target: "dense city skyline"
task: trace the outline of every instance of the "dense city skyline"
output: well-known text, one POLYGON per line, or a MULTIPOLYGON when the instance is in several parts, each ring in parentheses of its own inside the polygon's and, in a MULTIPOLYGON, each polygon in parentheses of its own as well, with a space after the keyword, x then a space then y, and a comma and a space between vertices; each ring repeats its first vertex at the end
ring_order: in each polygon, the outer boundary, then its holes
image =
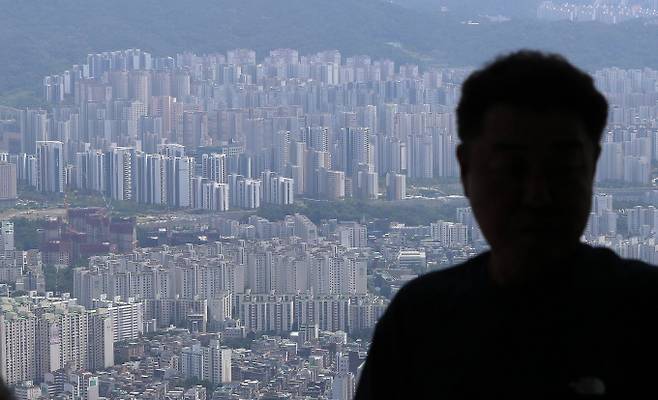
MULTIPOLYGON (((461 186, 456 150, 459 144, 455 112, 463 83, 476 66, 449 67, 431 63, 394 61, 394 57, 348 54, 334 49, 309 51, 277 46, 265 51, 242 47, 226 51, 162 53, 122 47, 97 51, 38 80, 41 98, 24 107, 0 107, 0 376, 20 400, 67 399, 229 400, 257 398, 351 400, 361 373, 374 327, 397 292, 415 277, 464 262, 489 248, 461 186)), ((658 186, 658 70, 650 68, 618 69, 616 59, 607 59, 589 72, 611 107, 602 138, 591 211, 582 242, 611 249, 620 255, 658 265, 658 186)), ((658 14, 651 2, 608 5, 537 1, 536 23, 594 23, 609 26, 653 21, 658 14)), ((386 46, 409 51, 397 41, 386 46)))

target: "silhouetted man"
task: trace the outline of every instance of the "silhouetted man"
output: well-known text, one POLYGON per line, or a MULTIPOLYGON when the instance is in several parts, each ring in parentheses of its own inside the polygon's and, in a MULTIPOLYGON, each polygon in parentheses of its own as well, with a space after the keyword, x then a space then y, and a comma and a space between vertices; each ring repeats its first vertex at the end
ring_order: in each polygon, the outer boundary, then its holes
POLYGON ((457 153, 464 190, 491 250, 453 268, 427 274, 402 287, 378 324, 357 391, 356 399, 501 398, 561 398, 658 393, 658 333, 654 326, 658 313, 658 269, 638 261, 623 260, 609 250, 592 248, 579 242, 589 215, 596 164, 600 151, 599 143, 607 118, 607 104, 590 77, 559 56, 523 51, 499 59, 466 79, 457 113, 460 142, 457 153))

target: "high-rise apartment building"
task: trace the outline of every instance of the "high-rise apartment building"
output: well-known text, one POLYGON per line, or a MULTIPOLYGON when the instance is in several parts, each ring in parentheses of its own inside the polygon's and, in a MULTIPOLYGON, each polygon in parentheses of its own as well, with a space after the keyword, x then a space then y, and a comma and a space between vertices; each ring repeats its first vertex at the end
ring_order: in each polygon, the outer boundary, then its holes
POLYGON ((167 160, 168 182, 168 203, 174 207, 185 208, 192 206, 192 182, 195 167, 193 157, 171 157, 167 160))
POLYGON ((88 333, 90 340, 88 340, 88 369, 92 371, 100 370, 114 366, 114 344, 115 340, 113 318, 109 310, 105 309, 97 309, 95 310, 89 310, 87 315, 88 319, 88 333))
POLYGON ((21 110, 19 118, 20 120, 21 144, 21 151, 27 154, 34 154, 37 152, 36 147, 36 141, 46 141, 48 138, 48 116, 46 110, 27 109, 29 110, 21 110))
POLYGON ((147 110, 149 105, 150 99, 150 75, 145 71, 131 71, 129 74, 129 86, 128 84, 130 98, 137 101, 143 105, 147 110))
POLYGON ((406 176, 401 174, 388 173, 386 176, 387 190, 387 200, 392 201, 397 201, 402 200, 406 198, 406 176))
MULTIPOLYGON (((261 181, 250 179, 241 179, 236 182, 236 202, 237 207, 247 209, 254 209, 260 207, 261 193, 261 181)), ((228 192, 231 192, 230 188, 228 192)))
POLYGON ((65 189, 65 184, 66 180, 65 173, 65 161, 63 151, 63 143, 58 141, 36 141, 37 168, 37 190, 46 193, 63 193, 65 189))
POLYGON ((219 340, 212 339, 208 347, 202 346, 198 343, 191 346, 183 348, 181 352, 181 372, 184 377, 189 379, 192 378, 210 382, 216 385, 230 383, 232 379, 231 371, 232 351, 230 348, 222 347, 219 340))
POLYGON ((358 164, 374 164, 373 153, 370 144, 370 132, 368 128, 364 128, 348 127, 341 130, 339 139, 340 161, 341 168, 348 177, 355 177, 358 170, 358 164))
POLYGON ((211 153, 213 154, 203 154, 201 157, 201 173, 202 177, 218 183, 227 183, 227 158, 225 154, 211 153))
POLYGON ((109 177, 110 185, 108 186, 112 198, 116 200, 133 200, 133 171, 135 160, 135 152, 133 148, 118 147, 114 147, 109 154, 109 177))
POLYGON ((344 198, 346 194, 345 188, 346 182, 345 172, 341 171, 325 170, 321 177, 318 179, 321 181, 320 196, 330 200, 338 200, 344 198))
POLYGON ((14 226, 13 222, 7 221, 2 221, 0 224, 0 253, 7 251, 11 251, 15 250, 14 237, 14 226))
POLYGON ((14 384, 26 381, 43 382, 50 375, 58 373, 64 369, 69 369, 74 371, 104 369, 114 364, 113 354, 112 319, 107 310, 87 310, 70 297, 38 297, 32 293, 28 296, 9 298, 0 298, 1 307, 0 314, 0 375, 7 384, 14 384))
POLYGON ((208 118, 207 113, 200 111, 186 111, 183 113, 182 124, 183 128, 182 143, 186 148, 197 148, 209 144, 210 140, 208 133, 208 118))
POLYGON ((467 245, 469 241, 468 226, 464 224, 444 221, 438 221, 435 223, 431 223, 430 227, 432 239, 437 241, 447 248, 460 248, 467 245))
POLYGON ((0 314, 0 375, 6 384, 10 385, 30 380, 37 380, 35 359, 37 355, 37 350, 35 347, 35 337, 37 326, 37 317, 26 310, 22 310, 18 312, 10 312, 6 311, 0 314))
POLYGON ((0 161, 0 201, 7 200, 13 200, 17 198, 17 168, 15 164, 8 162, 4 161, 0 161))
POLYGON ((262 190, 262 198, 264 203, 283 205, 290 205, 294 203, 295 183, 293 179, 279 176, 275 173, 270 171, 265 171, 261 174, 262 190))
POLYGON ((118 298, 110 300, 105 296, 101 296, 101 298, 93 300, 92 305, 92 309, 102 309, 107 310, 112 321, 113 340, 117 342, 135 339, 139 337, 143 332, 144 328, 144 303, 130 299, 127 301, 122 301, 118 298))
POLYGON ((246 330, 259 333, 266 332, 274 332, 279 333, 291 332, 293 325, 294 301, 280 296, 261 294, 246 294, 242 296, 239 305, 239 316, 244 325, 246 330))
POLYGON ((194 178, 193 189, 195 196, 194 208, 216 211, 228 211, 230 206, 229 185, 225 183, 219 183, 199 177, 194 178))
POLYGON ((151 204, 162 205, 167 204, 168 196, 167 162, 169 158, 160 154, 149 154, 138 152, 135 154, 134 189, 134 195, 137 202, 144 204, 151 204))
POLYGON ((227 51, 227 64, 237 65, 246 64, 256 64, 256 51, 249 49, 235 49, 227 51))

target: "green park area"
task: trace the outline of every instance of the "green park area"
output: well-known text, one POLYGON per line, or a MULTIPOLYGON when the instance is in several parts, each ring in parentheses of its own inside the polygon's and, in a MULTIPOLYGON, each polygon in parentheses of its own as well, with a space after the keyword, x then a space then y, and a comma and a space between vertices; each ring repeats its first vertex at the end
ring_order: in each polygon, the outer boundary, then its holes
POLYGON ((305 215, 315 223, 328 219, 336 219, 340 221, 364 221, 368 222, 374 220, 381 221, 386 223, 395 222, 403 223, 411 226, 418 225, 426 225, 440 219, 454 219, 456 205, 439 200, 408 200, 393 202, 348 199, 341 201, 301 200, 290 206, 265 205, 258 210, 258 215, 271 220, 281 220, 287 215, 298 213, 305 215))

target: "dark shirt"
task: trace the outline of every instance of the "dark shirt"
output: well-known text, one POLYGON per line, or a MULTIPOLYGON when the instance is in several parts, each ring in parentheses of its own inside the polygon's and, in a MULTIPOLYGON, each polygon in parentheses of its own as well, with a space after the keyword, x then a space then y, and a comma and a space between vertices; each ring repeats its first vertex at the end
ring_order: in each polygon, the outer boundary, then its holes
POLYGON ((582 245, 569 265, 555 266, 561 270, 555 277, 523 289, 496 286, 490 279, 486 267, 489 253, 482 254, 456 267, 427 274, 412 281, 399 291, 378 324, 357 390, 356 399, 495 398, 524 397, 529 398, 580 398, 582 394, 626 396, 632 393, 658 396, 658 268, 641 262, 622 259, 609 250, 582 245))
POLYGON ((4 383, 2 379, 0 377, 0 400, 11 400, 15 399, 11 392, 4 383))

